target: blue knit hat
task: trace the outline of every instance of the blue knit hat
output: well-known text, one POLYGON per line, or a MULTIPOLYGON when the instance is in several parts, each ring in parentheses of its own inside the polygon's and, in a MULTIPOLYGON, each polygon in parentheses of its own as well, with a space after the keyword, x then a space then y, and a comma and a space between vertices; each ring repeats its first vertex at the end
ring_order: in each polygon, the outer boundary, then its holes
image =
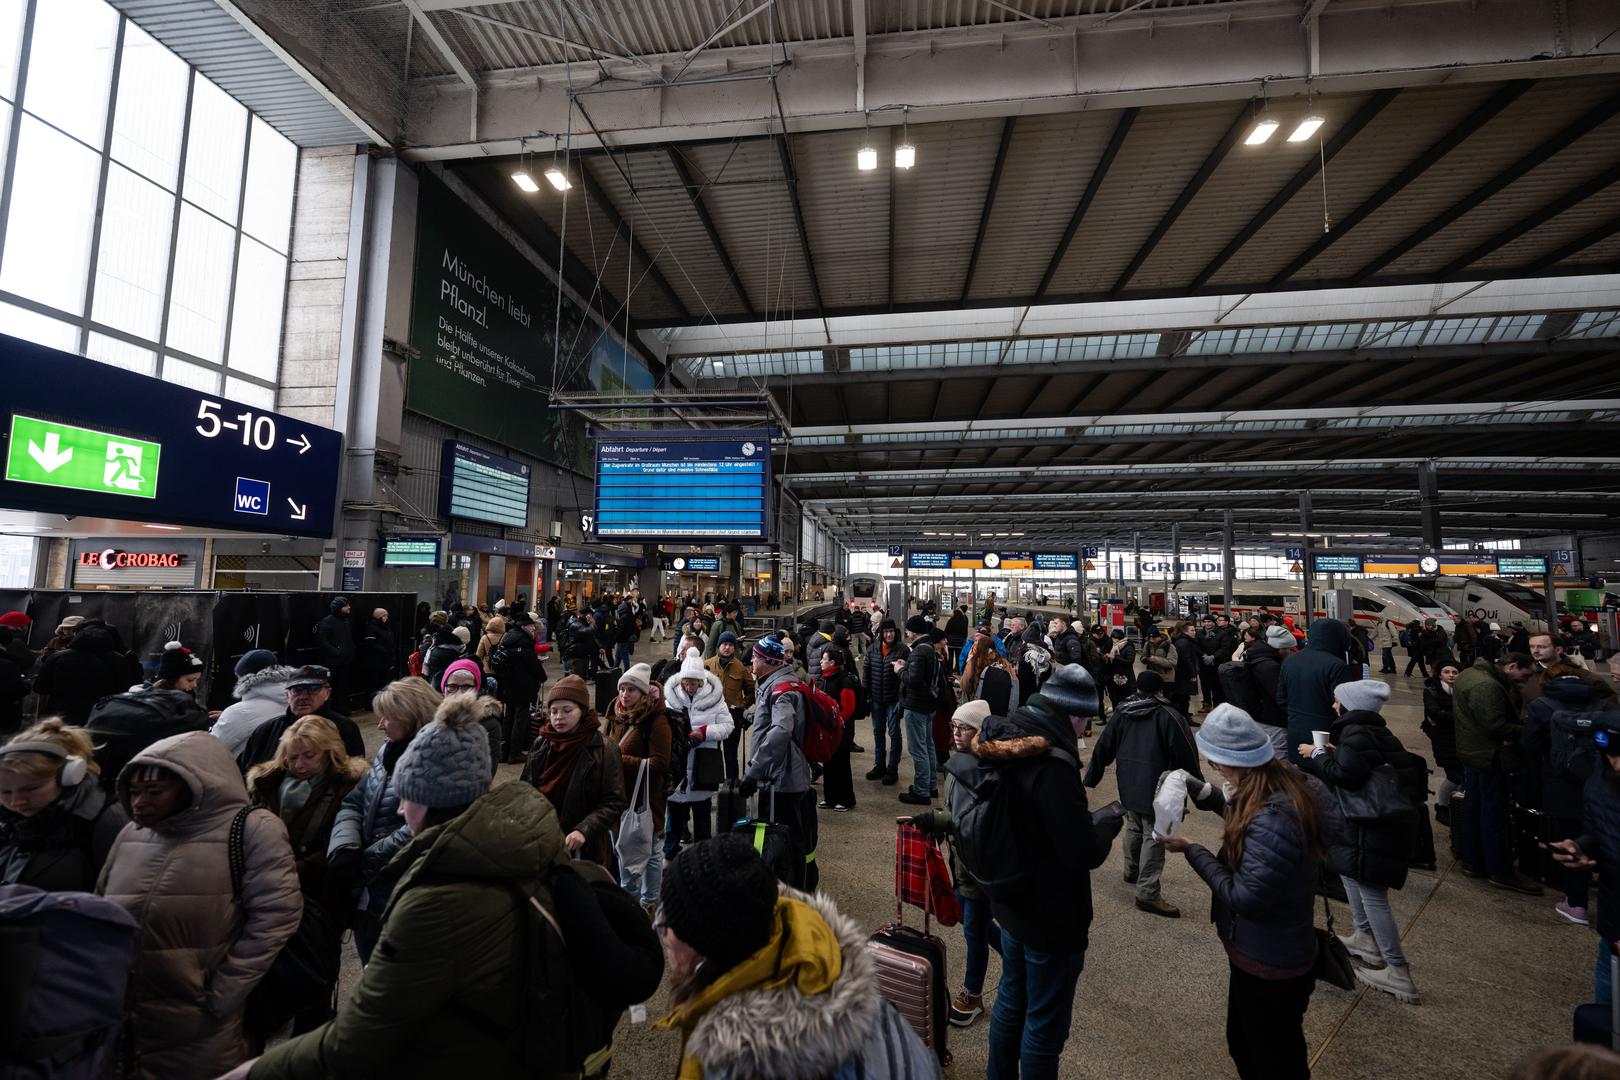
POLYGON ((1221 703, 1207 715, 1194 737, 1198 747, 1206 759, 1218 764, 1236 767, 1253 768, 1262 766, 1274 759, 1276 751, 1264 729, 1243 710, 1229 703, 1221 703))
POLYGON ((725 644, 729 642, 735 644, 738 640, 736 634, 729 630, 724 630, 720 635, 717 641, 717 646, 725 644))
POLYGON ((753 655, 756 659, 760 659, 771 665, 780 665, 785 663, 786 659, 785 651, 781 640, 773 636, 767 636, 756 642, 753 648, 753 655))

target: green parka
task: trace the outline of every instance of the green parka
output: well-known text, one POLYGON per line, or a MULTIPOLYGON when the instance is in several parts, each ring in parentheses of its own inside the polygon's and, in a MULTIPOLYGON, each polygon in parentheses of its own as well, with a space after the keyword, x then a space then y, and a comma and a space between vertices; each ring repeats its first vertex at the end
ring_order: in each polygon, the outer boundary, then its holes
POLYGON ((566 859, 556 812, 548 800, 529 784, 506 783, 483 796, 458 817, 415 836, 392 860, 405 867, 387 905, 380 942, 348 1001, 329 1024, 271 1048, 250 1070, 252 1080, 322 1077, 442 1080, 455 1075, 491 1080, 525 1075, 513 1046, 491 1039, 486 1028, 514 1029, 525 1001, 521 986, 523 958, 521 912, 507 883, 539 880, 558 859, 566 859))
POLYGON ((1480 659, 1460 674, 1453 688, 1453 711, 1457 754, 1464 766, 1483 769, 1501 768, 1511 772, 1520 766, 1522 758, 1519 747, 1523 725, 1519 720, 1510 682, 1491 661, 1480 659))

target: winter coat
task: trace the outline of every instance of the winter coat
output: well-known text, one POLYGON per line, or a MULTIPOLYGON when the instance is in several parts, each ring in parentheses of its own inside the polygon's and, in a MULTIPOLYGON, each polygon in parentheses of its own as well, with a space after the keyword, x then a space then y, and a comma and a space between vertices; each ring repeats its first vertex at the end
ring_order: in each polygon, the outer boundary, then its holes
MULTIPOLYGON (((251 733, 237 754, 236 759, 243 775, 254 765, 273 758, 281 737, 297 718, 287 706, 279 716, 263 722, 251 733)), ((364 741, 358 725, 348 716, 337 712, 333 701, 329 700, 315 713, 333 722, 343 740, 346 752, 352 757, 363 757, 365 753, 364 741)))
POLYGON ((1144 647, 1143 661, 1144 667, 1157 673, 1165 680, 1168 689, 1176 682, 1176 674, 1178 659, 1173 646, 1167 638, 1157 642, 1149 640, 1144 647))
MULTIPOLYGON (((1423 760, 1407 751, 1379 714, 1366 710, 1352 710, 1339 717, 1328 730, 1335 750, 1305 759, 1300 767, 1325 783, 1331 789, 1360 790, 1368 783, 1374 769, 1386 764, 1393 766, 1400 791, 1426 814, 1427 790, 1427 766, 1423 760)), ((1336 872, 1370 885, 1398 889, 1404 885, 1418 835, 1418 823, 1367 826, 1348 822, 1328 853, 1329 868, 1336 872)))
POLYGON ((34 685, 35 692, 47 699, 42 712, 59 715, 71 725, 84 725, 95 703, 103 697, 122 692, 142 679, 141 664, 126 651, 122 640, 115 629, 98 620, 88 620, 78 627, 67 648, 44 659, 34 685))
POLYGON ((887 654, 880 642, 875 639, 868 647, 864 661, 863 683, 866 688, 870 704, 873 708, 894 706, 899 700, 901 689, 899 675, 892 669, 892 662, 897 659, 906 660, 910 649, 897 636, 896 640, 887 654))
POLYGON ((755 681, 749 666, 735 655, 728 661, 717 655, 706 660, 704 665, 706 670, 715 675, 721 680, 726 705, 732 709, 750 708, 754 703, 756 691, 755 681))
POLYGON ((786 692, 773 696, 773 690, 798 676, 784 665, 759 680, 750 744, 750 754, 742 775, 762 787, 773 786, 782 794, 795 794, 808 790, 811 781, 809 765, 800 747, 803 723, 801 695, 786 692))
POLYGON ((1111 695, 1132 694, 1136 693, 1136 679, 1135 666, 1136 646, 1127 640, 1110 646, 1114 659, 1104 660, 1104 684, 1111 695))
POLYGON ((677 1080, 798 1080, 815 1077, 861 1077, 867 1080, 938 1080, 940 1063, 881 992, 876 966, 867 948, 867 931, 840 913, 826 893, 806 894, 781 885, 773 937, 764 948, 726 972, 659 1023, 682 1032, 682 1060, 677 1080), (821 982, 837 962, 837 973, 823 990, 821 982), (813 991, 800 990, 805 982, 813 982, 813 991))
POLYGON ((250 802, 280 816, 287 829, 302 892, 324 903, 330 903, 325 872, 328 848, 335 819, 343 800, 355 786, 355 781, 329 768, 327 773, 305 804, 288 819, 282 816, 280 787, 287 774, 282 770, 272 770, 256 778, 250 788, 250 802))
MULTIPOLYGON (((1609 680, 1571 662, 1573 658, 1566 653, 1565 666, 1571 668, 1571 677, 1583 681, 1600 697, 1613 704, 1616 697, 1614 684, 1609 680)), ((1526 709, 1539 698, 1550 681, 1546 667, 1539 666, 1533 675, 1519 686, 1517 695, 1520 706, 1526 709)))
POLYGON ((225 709, 209 730, 222 741, 233 755, 238 753, 251 735, 261 724, 286 712, 287 704, 285 693, 286 683, 299 669, 287 666, 273 666, 239 678, 232 692, 237 701, 225 709))
POLYGON ((1210 663, 1202 666, 1211 671, 1221 664, 1230 661, 1239 641, 1238 633, 1229 625, 1226 629, 1218 628, 1207 631, 1200 631, 1197 641, 1201 655, 1210 657, 1210 663))
POLYGON ((1320 619, 1310 624, 1304 647, 1283 660, 1276 686, 1276 702, 1285 713, 1291 758, 1297 758, 1296 746, 1311 742, 1311 731, 1329 729, 1335 717, 1333 711, 1333 691, 1336 686, 1361 678, 1359 666, 1353 669, 1346 660, 1349 646, 1349 632, 1346 624, 1335 619, 1320 619))
POLYGON ((1600 758, 1596 770, 1583 789, 1584 831, 1577 841, 1583 852, 1598 862, 1598 894, 1596 929, 1603 940, 1611 942, 1620 940, 1620 779, 1606 761, 1600 758))
POLYGON ((697 749, 718 748, 736 729, 725 695, 722 680, 711 671, 705 669, 703 683, 695 695, 689 696, 681 685, 681 678, 678 671, 664 683, 664 698, 668 709, 684 711, 689 724, 691 745, 684 778, 677 790, 669 794, 667 801, 684 803, 701 802, 710 798, 713 792, 706 790, 695 791, 690 788, 697 749))
POLYGON ((180 1077, 216 1077, 251 1055, 243 1021, 247 996, 298 926, 303 908, 294 858, 283 823, 273 814, 257 810, 246 816, 241 899, 235 899, 228 851, 232 821, 249 800, 241 777, 224 745, 203 731, 162 739, 136 756, 117 782, 118 799, 128 813, 130 776, 139 765, 158 765, 177 774, 191 792, 187 807, 148 829, 131 822, 120 832, 101 871, 96 891, 126 908, 141 926, 129 1001, 141 1076, 164 1080, 180 1077))
POLYGON ((368 771, 344 797, 333 824, 328 849, 328 858, 340 850, 353 848, 359 852, 359 882, 361 887, 356 906, 359 911, 380 915, 388 897, 387 889, 372 889, 372 883, 397 852, 409 842, 412 834, 399 809, 399 798, 392 785, 390 769, 386 761, 390 746, 386 742, 377 752, 368 771))
POLYGON ((1509 680, 1491 662, 1481 659, 1460 674, 1453 690, 1456 745, 1459 758, 1465 767, 1514 771, 1522 760, 1520 746, 1522 728, 1512 696, 1509 680))
POLYGON ((969 629, 969 621, 965 613, 956 610, 947 620, 944 630, 946 641, 959 644, 968 637, 969 629))
POLYGON ((1051 635, 1051 652, 1054 665, 1081 664, 1085 657, 1085 643, 1078 632, 1071 625, 1060 634, 1051 635))
MULTIPOLYGON (((1217 856, 1195 842, 1186 852, 1189 863, 1212 890, 1212 919, 1227 953, 1237 967, 1256 974, 1255 968, 1267 969, 1273 975, 1303 974, 1313 967, 1318 952, 1314 926, 1315 895, 1321 860, 1306 844, 1292 801, 1285 792, 1275 791, 1251 821, 1245 834, 1241 860, 1233 867, 1224 848, 1217 856)), ((1318 779, 1307 777, 1315 796, 1323 842, 1331 842, 1343 830, 1335 801, 1318 779)), ((1227 805, 1218 785, 1199 806, 1224 813, 1227 805)))
POLYGON ((422 666, 423 676, 432 684, 436 686, 444 670, 452 663, 465 655, 465 648, 450 628, 444 626, 435 632, 431 647, 424 651, 422 666))
POLYGON ((0 638, 8 647, 0 650, 0 732, 15 730, 21 724, 21 702, 31 690, 25 675, 32 667, 31 659, 26 665, 15 659, 9 647, 10 628, 0 627, 0 638))
POLYGON ((128 692, 127 698, 140 700, 125 702, 122 695, 99 714, 93 715, 86 727, 91 733, 102 786, 112 790, 123 767, 140 752, 161 739, 188 732, 206 732, 209 726, 207 715, 192 693, 175 689, 147 689, 128 692))
POLYGON ((368 692, 378 690, 392 680, 398 669, 398 663, 394 633, 386 621, 373 618, 367 622, 355 651, 355 669, 359 687, 368 692))
POLYGON ((647 762, 649 802, 653 815, 655 836, 663 831, 666 808, 666 781, 668 776, 673 737, 671 723, 662 704, 647 699, 647 711, 634 723, 619 715, 617 698, 609 708, 607 720, 607 737, 618 745, 623 775, 623 788, 628 797, 634 790, 642 762, 647 762))
POLYGON ((1616 706, 1579 677, 1548 680, 1541 696, 1528 707, 1522 733, 1522 746, 1529 760, 1539 763, 1542 776, 1543 809, 1551 816, 1568 820, 1579 820, 1583 810, 1584 781, 1566 777, 1550 756, 1555 734, 1572 739, 1591 753, 1595 771, 1604 768, 1592 743, 1591 723, 1599 714, 1616 706))
POLYGON ((498 643, 506 653, 506 662, 502 670, 493 673, 500 679, 500 695, 503 701, 516 704, 521 708, 533 706, 546 676, 542 663, 535 651, 536 639, 527 631, 515 626, 508 630, 498 643))
POLYGON ((899 703, 903 710, 932 714, 938 702, 935 692, 935 676, 941 664, 938 653, 924 637, 912 643, 908 652, 905 665, 899 675, 901 689, 899 703))
POLYGON ((1186 720, 1156 696, 1137 695, 1123 702, 1115 709, 1094 750, 1083 782, 1092 789, 1099 785, 1109 764, 1117 762, 1116 777, 1120 800, 1127 810, 1148 815, 1153 815, 1153 801, 1159 778, 1167 770, 1180 768, 1202 780, 1197 752, 1186 720))
POLYGON ((1244 649, 1243 661, 1244 668, 1258 702, 1258 715, 1252 717, 1259 723, 1273 727, 1287 727, 1287 714, 1276 698, 1282 663, 1284 659, 1277 650, 1263 641, 1250 642, 1244 649))
POLYGON ((1171 693, 1180 696, 1190 696, 1197 692, 1200 661, 1200 654, 1197 644, 1193 639, 1181 633, 1171 642, 1176 662, 1171 693))
POLYGON ((355 648, 351 618, 340 614, 341 606, 334 599, 332 610, 318 622, 314 633, 315 645, 320 663, 335 671, 347 668, 354 660, 355 648))
POLYGON ((1422 730, 1430 739, 1436 765, 1442 769, 1460 769, 1462 765, 1457 749, 1453 693, 1442 686, 1436 675, 1425 681, 1423 694, 1424 710, 1422 730))
POLYGON ((87 776, 82 782, 64 791, 52 804, 29 818, 0 807, 0 884, 30 886, 48 891, 94 891, 97 878, 116 837, 128 820, 122 806, 91 777, 87 776))
MULTIPOLYGON (((616 742, 606 739, 599 730, 581 751, 564 791, 561 805, 557 807, 560 828, 564 837, 577 830, 585 836, 586 841, 577 855, 606 867, 612 867, 614 855, 613 840, 622 814, 628 805, 619 750, 616 742)), ((550 747, 543 735, 535 739, 521 778, 533 787, 549 757, 550 747)), ((594 714, 588 714, 581 723, 592 723, 594 714)))
POLYGON ((617 608, 614 614, 615 622, 615 642, 622 644, 633 644, 639 640, 638 614, 636 606, 626 599, 617 608))
POLYGON ((833 644, 833 637, 831 632, 819 630, 810 635, 805 650, 803 660, 808 672, 820 672, 820 655, 833 644))
POLYGON ((1024 884, 992 898, 994 917, 1018 942, 1042 952, 1070 952, 1086 948, 1093 913, 1090 874, 1106 860, 1111 841, 1093 827, 1078 766, 1046 752, 1053 748, 1065 751, 1078 762, 1078 743, 1069 720, 1026 705, 1005 718, 990 717, 973 747, 978 758, 1001 767, 1003 782, 1010 783, 1010 815, 1031 870, 1024 884))
POLYGON ((524 975, 529 908, 514 902, 514 888, 538 884, 568 859, 556 810, 534 788, 506 783, 481 797, 459 816, 415 835, 397 856, 399 882, 387 904, 380 943, 334 1021, 271 1048, 250 1070, 252 1079, 385 1076, 399 1080, 431 1080, 451 1076, 517 1080, 533 1074, 523 1066, 518 1042, 491 1034, 514 1030, 531 1016, 524 975))

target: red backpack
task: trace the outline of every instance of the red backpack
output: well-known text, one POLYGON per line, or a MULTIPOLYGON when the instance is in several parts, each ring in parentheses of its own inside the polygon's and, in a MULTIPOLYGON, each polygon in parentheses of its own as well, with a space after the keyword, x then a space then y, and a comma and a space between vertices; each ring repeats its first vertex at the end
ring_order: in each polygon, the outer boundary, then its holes
POLYGON ((794 693, 801 695, 804 703, 805 724, 800 748, 806 759, 813 764, 824 765, 830 760, 843 740, 844 721, 836 701, 824 691, 807 682, 795 679, 786 681, 772 690, 768 706, 773 707, 776 700, 783 694, 794 693))

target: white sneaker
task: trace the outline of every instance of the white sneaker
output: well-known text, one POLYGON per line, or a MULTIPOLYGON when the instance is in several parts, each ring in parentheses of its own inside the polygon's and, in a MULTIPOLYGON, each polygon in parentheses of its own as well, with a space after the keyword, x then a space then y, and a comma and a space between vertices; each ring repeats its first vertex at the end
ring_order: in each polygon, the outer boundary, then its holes
POLYGON ((1339 935, 1338 939, 1352 956, 1373 967, 1382 967, 1384 963, 1382 954, 1373 935, 1369 932, 1357 930, 1350 935, 1339 935))
POLYGON ((1401 1002, 1414 1005, 1419 1004, 1420 996, 1407 966, 1390 964, 1380 969, 1358 968, 1355 973, 1358 980, 1373 989, 1389 993, 1401 1002))

